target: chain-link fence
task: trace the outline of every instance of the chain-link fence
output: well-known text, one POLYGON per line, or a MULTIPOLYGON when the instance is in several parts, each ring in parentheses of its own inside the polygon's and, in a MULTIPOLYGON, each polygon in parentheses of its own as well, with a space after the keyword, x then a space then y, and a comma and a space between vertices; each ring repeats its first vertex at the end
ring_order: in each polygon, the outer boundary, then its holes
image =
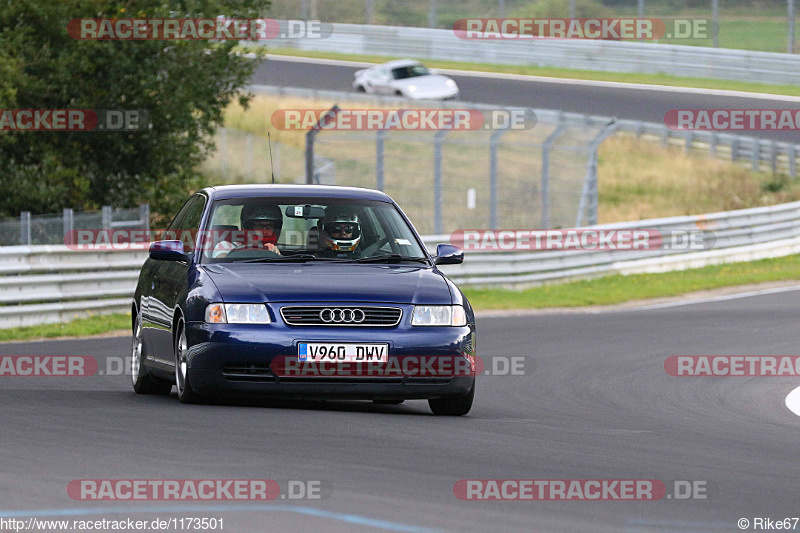
POLYGON ((312 180, 318 183, 359 186, 383 190, 399 203, 423 234, 442 234, 465 228, 559 228, 596 222, 596 165, 592 166, 597 140, 603 133, 603 128, 571 125, 540 124, 530 130, 498 131, 366 132, 324 131, 316 137, 314 153, 317 167, 312 180))
POLYGON ((22 212, 18 218, 10 218, 0 219, 0 246, 25 245, 52 245, 65 244, 65 235, 74 230, 149 229, 149 205, 144 204, 136 208, 114 208, 110 206, 103 206, 101 210, 93 211, 75 212, 71 209, 64 209, 61 214, 49 214, 33 215, 29 212, 22 212))
MULTIPOLYGON (((313 150, 307 138, 305 153, 291 144, 272 143, 276 182, 356 186, 383 190, 400 204, 423 234, 440 234, 466 228, 555 228, 581 226, 597 222, 597 150, 601 141, 615 129, 608 119, 537 110, 535 127, 524 129, 480 127, 466 131, 442 130, 374 130, 364 131, 322 130, 316 135, 313 150), (314 165, 303 164, 311 153, 314 165)), ((202 169, 216 183, 267 183, 271 180, 269 172, 269 147, 265 138, 228 128, 217 133, 216 140, 217 150, 202 169)), ((523 111, 530 116, 534 111, 455 102, 414 102, 394 97, 377 98, 358 94, 317 92, 261 87, 257 92, 307 98, 305 105, 316 108, 335 99, 344 110, 374 109, 404 111, 411 109, 466 109, 483 113, 523 111)), ((296 132, 295 145, 305 132, 296 132)))

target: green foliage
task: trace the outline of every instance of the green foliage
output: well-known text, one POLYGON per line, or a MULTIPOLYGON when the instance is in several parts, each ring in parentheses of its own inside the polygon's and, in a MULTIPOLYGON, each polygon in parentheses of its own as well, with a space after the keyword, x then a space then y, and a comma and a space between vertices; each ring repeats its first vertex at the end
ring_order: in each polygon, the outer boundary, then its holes
POLYGON ((61 0, 54 2, 19 0, 0 3, 0 105, 6 109, 142 109, 149 111, 151 126, 148 130, 136 132, 1 132, 0 142, 0 215, 17 215, 19 211, 52 212, 67 206, 85 210, 107 204, 123 207, 150 201, 154 211, 172 212, 199 183, 195 169, 211 148, 209 137, 223 121, 222 111, 233 98, 250 99, 240 91, 252 74, 253 61, 229 54, 236 41, 213 44, 206 41, 93 41, 72 39, 66 31, 68 21, 78 18, 165 18, 169 17, 213 18, 221 14, 241 19, 262 16, 267 3, 257 0, 142 0, 133 9, 128 2, 109 0, 61 0))

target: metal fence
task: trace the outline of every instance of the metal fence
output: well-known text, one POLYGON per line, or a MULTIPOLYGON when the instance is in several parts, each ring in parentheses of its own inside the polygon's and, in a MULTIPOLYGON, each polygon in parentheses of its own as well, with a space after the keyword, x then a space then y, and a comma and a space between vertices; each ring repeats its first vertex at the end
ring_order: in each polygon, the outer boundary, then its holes
POLYGON ((378 131, 362 132, 324 131, 316 137, 314 155, 329 160, 328 167, 314 174, 317 183, 338 184, 374 188, 384 191, 400 203, 421 232, 438 234, 466 227, 496 228, 519 227, 568 227, 597 222, 597 146, 611 129, 563 124, 539 124, 532 130, 435 131, 395 132, 378 131))
MULTIPOLYGON (((662 123, 620 119, 609 117, 565 112, 558 110, 531 108, 540 124, 563 124, 573 127, 601 128, 613 121, 616 131, 634 134, 638 137, 668 145, 682 146, 685 150, 708 154, 714 157, 744 164, 752 169, 785 174, 796 178, 800 156, 800 145, 748 136, 716 132, 671 130, 662 123)), ((427 107, 463 108, 486 110, 498 108, 491 105, 456 101, 429 101, 413 103, 401 97, 366 95, 362 93, 259 85, 248 86, 254 93, 281 97, 286 96, 331 102, 345 102, 350 105, 367 103, 380 106, 398 106, 423 105, 427 107)))
POLYGON ((59 244, 64 244, 64 238, 67 233, 73 230, 82 229, 94 230, 101 229, 142 229, 149 230, 149 204, 144 204, 136 208, 114 208, 110 206, 104 206, 98 211, 76 212, 72 209, 64 209, 61 214, 49 214, 33 215, 27 211, 23 211, 18 218, 12 218, 0 219, 0 246, 59 244))
POLYGON ((394 57, 401 56, 422 59, 508 65, 524 65, 627 73, 666 74, 677 76, 711 78, 751 82, 796 85, 800 83, 800 55, 665 44, 567 39, 505 40, 460 40, 452 30, 334 23, 332 35, 324 39, 301 39, 279 38, 264 42, 249 42, 245 44, 350 54, 394 57))
MULTIPOLYGON (((676 217, 594 226, 595 229, 651 229, 666 233, 680 230, 713 233, 713 239, 703 239, 714 243, 711 249, 687 252, 664 249, 624 251, 467 252, 464 264, 443 266, 442 271, 460 285, 522 287, 556 280, 597 277, 617 273, 626 274, 679 270, 729 262, 761 259, 800 253, 800 201, 789 204, 693 216, 676 217)), ((63 246, 21 246, 0 248, 0 328, 66 321, 92 313, 127 312, 131 307, 131 299, 141 266, 148 254, 143 251, 75 251, 63 246)), ((450 235, 423 236, 426 247, 435 253, 436 244, 450 240, 450 235)))

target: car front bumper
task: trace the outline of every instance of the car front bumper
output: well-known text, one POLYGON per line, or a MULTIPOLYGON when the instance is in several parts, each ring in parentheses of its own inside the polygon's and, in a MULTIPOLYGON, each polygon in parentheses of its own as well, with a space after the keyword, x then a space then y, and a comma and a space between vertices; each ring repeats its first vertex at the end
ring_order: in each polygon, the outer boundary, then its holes
POLYGON ((187 327, 189 380, 195 392, 204 395, 306 397, 352 399, 428 399, 467 394, 474 383, 474 326, 454 327, 414 327, 404 324, 389 328, 368 327, 338 328, 311 326, 292 327, 281 323, 265 325, 235 324, 209 324, 202 322, 188 322, 187 327), (388 343, 389 364, 396 369, 417 368, 413 365, 421 358, 436 358, 435 372, 376 373, 372 372, 335 372, 327 374, 276 371, 282 362, 297 365, 298 346, 300 342, 388 343))

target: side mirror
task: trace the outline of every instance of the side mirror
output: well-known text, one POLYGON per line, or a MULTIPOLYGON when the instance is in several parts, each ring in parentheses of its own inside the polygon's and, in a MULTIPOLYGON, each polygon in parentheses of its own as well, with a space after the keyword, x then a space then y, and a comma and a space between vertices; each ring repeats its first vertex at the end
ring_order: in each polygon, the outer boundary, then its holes
POLYGON ((183 242, 178 240, 164 240, 151 243, 149 250, 149 257, 156 260, 175 261, 187 261, 187 256, 184 252, 183 242))
POLYGON ((461 264, 464 259, 464 254, 462 249, 457 246, 445 244, 437 244, 437 254, 434 258, 434 264, 438 265, 457 264, 461 264))

